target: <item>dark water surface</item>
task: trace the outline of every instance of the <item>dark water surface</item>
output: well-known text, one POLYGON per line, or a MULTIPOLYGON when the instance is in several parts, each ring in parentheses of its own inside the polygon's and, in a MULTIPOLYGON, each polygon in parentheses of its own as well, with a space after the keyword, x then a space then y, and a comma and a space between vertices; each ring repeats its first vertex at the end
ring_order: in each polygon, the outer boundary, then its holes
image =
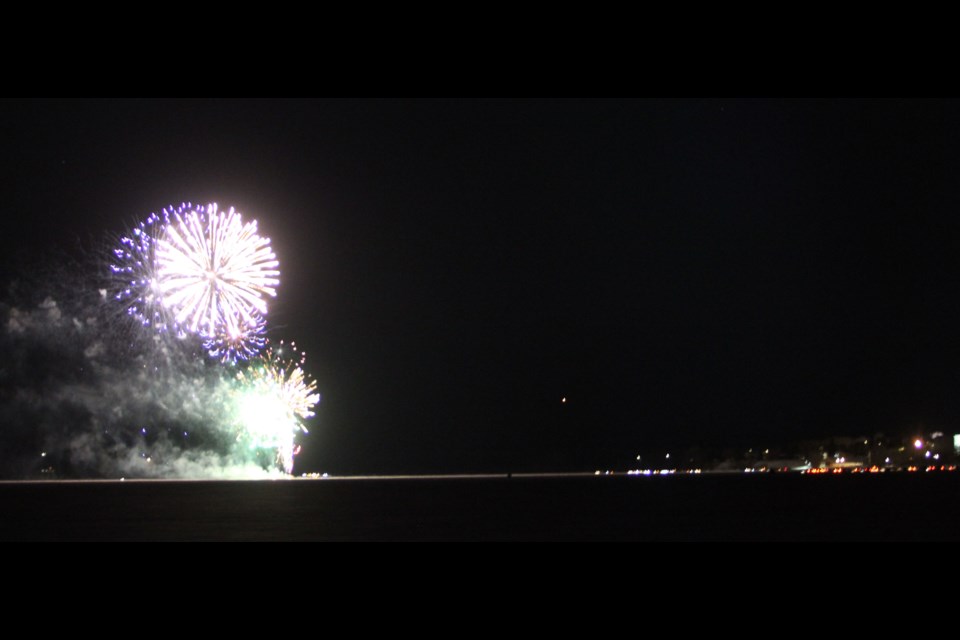
POLYGON ((902 474, 811 476, 787 474, 644 477, 527 477, 241 481, 169 481, 0 483, 0 540, 706 540, 960 540, 960 473, 902 474))

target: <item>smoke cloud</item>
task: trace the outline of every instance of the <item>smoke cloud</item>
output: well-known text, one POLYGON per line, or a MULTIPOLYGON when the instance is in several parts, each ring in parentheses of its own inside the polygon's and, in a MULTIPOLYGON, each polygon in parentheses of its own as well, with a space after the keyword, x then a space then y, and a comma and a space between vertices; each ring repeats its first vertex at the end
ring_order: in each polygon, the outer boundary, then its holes
POLYGON ((256 449, 241 441, 237 406, 236 369, 209 360, 198 339, 147 331, 128 315, 95 277, 90 283, 78 277, 57 279, 58 286, 10 286, 7 300, 0 303, 0 478, 144 477, 153 478, 241 478, 282 476, 268 450, 256 449))

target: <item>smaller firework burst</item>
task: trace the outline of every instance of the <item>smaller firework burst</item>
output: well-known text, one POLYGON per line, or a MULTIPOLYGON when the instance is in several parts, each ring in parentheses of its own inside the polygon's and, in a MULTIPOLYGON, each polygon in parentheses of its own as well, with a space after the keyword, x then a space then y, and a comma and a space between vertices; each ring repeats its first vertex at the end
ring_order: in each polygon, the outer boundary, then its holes
POLYGON ((321 399, 316 389, 316 381, 309 378, 301 367, 306 357, 291 344, 288 348, 281 342, 276 350, 269 348, 237 373, 237 403, 239 432, 238 441, 245 443, 252 449, 273 449, 276 453, 276 461, 288 474, 292 472, 294 455, 298 452, 294 439, 298 432, 308 433, 304 421, 314 415, 313 408, 321 399))
POLYGON ((203 344, 209 355, 225 364, 233 364, 241 360, 247 360, 257 355, 262 350, 266 343, 266 321, 258 314, 253 314, 250 318, 242 323, 235 329, 218 333, 215 337, 206 339, 203 344))

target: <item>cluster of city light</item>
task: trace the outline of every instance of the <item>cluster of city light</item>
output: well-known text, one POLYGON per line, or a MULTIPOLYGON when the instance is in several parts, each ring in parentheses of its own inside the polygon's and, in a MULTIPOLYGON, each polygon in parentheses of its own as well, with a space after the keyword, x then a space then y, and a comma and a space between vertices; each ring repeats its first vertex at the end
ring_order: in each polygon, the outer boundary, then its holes
POLYGON ((652 476, 657 475, 673 475, 678 473, 683 474, 698 474, 702 473, 702 469, 696 468, 694 469, 683 469, 679 470, 675 469, 634 469, 626 471, 626 475, 652 476))
POLYGON ((932 472, 939 471, 948 472, 957 471, 957 465, 930 465, 925 467, 913 465, 910 465, 904 468, 891 468, 874 465, 869 467, 857 467, 850 469, 846 469, 839 467, 829 467, 808 469, 803 471, 804 474, 814 475, 829 474, 840 474, 845 472, 854 473, 870 473, 872 474, 905 471, 903 472, 915 472, 919 471, 932 472))
POLYGON ((838 474, 867 474, 923 471, 928 472, 952 472, 957 470, 957 465, 935 465, 921 466, 911 465, 904 467, 880 466, 876 465, 864 466, 859 463, 855 463, 850 466, 835 466, 813 467, 808 465, 792 468, 784 466, 775 467, 761 466, 746 467, 734 470, 715 470, 696 468, 631 469, 626 471, 598 470, 594 472, 595 476, 625 475, 630 476, 659 476, 699 474, 737 474, 794 473, 809 475, 838 474))

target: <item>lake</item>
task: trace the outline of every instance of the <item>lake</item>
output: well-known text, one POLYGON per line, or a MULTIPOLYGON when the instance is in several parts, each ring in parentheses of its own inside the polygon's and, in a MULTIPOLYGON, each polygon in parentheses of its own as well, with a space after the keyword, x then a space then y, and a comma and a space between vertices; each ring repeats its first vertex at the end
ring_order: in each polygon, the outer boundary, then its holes
POLYGON ((960 473, 892 473, 848 475, 753 474, 669 476, 444 477, 420 478, 303 479, 259 481, 61 481, 0 483, 0 539, 7 540, 505 540, 743 541, 756 540, 960 540, 960 473))

